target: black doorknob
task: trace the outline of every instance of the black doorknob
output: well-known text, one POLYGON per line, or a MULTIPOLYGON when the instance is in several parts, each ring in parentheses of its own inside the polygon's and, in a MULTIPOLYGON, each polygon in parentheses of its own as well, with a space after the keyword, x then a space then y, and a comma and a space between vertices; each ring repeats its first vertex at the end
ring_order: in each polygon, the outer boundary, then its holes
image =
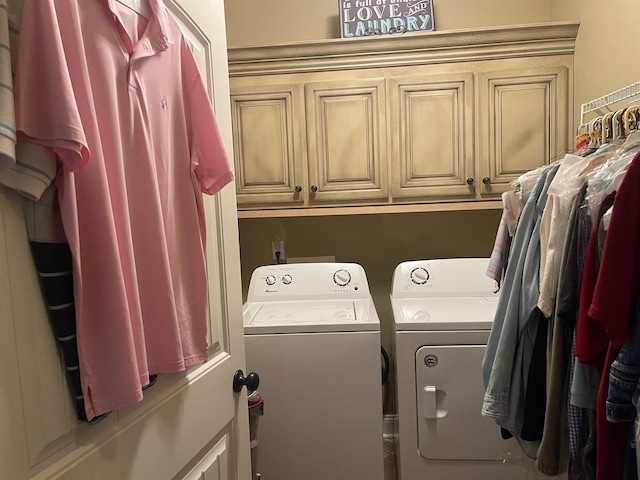
POLYGON ((473 185, 475 181, 473 177, 472 179, 471 177, 466 180, 466 183, 471 186, 472 185, 473 185))
POLYGON ((311 187, 311 191, 314 193, 316 193, 318 191, 318 187, 316 185, 312 185, 311 187))
POLYGON ((484 177, 482 180, 483 184, 488 185, 491 183, 491 179, 488 177, 484 177))
POLYGON ((294 189, 296 193, 300 193, 302 191, 302 187, 298 185, 297 187, 296 185, 294 189))
POLYGON ((253 391, 257 390, 259 383, 260 379, 258 374, 254 372, 250 372, 245 378, 243 370, 237 370, 234 375, 233 380, 233 390, 237 393, 241 391, 243 386, 246 386, 248 390, 253 391))

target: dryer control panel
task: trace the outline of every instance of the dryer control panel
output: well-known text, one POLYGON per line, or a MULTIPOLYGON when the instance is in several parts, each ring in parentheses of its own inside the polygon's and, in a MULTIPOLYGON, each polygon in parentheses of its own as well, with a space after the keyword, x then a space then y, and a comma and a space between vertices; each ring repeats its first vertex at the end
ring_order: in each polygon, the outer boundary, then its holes
POLYGON ((464 258, 462 259, 446 259, 424 260, 403 262, 396 267, 393 278, 391 295, 395 298, 454 297, 485 296, 490 297, 497 296, 494 292, 495 282, 486 275, 489 258, 464 258))
POLYGON ((299 264, 283 264, 263 266, 259 267, 253 272, 250 283, 247 302, 271 300, 305 300, 330 298, 335 299, 336 295, 351 298, 369 298, 370 296, 366 275, 363 268, 359 265, 354 263, 303 263, 299 264))

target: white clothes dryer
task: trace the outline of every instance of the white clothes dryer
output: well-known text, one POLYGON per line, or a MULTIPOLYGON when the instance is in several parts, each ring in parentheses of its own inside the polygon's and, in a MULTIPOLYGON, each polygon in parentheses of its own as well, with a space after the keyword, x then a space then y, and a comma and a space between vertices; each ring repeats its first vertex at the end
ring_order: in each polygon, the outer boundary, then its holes
POLYGON ((379 319, 370 294, 365 272, 360 265, 349 263, 319 263, 315 264, 284 264, 259 267, 253 272, 244 309, 244 317, 247 369, 260 375, 259 391, 264 401, 264 416, 260 417, 258 432, 257 470, 263 480, 384 480, 383 454, 381 352, 379 319))
POLYGON ((494 293, 494 281, 485 276, 489 258, 410 261, 398 265, 394 272, 391 296, 394 324, 398 416, 397 459, 398 480, 512 480, 546 478, 535 470, 531 461, 525 457, 515 440, 504 441, 494 420, 480 415, 484 391, 481 366, 499 295, 494 293))

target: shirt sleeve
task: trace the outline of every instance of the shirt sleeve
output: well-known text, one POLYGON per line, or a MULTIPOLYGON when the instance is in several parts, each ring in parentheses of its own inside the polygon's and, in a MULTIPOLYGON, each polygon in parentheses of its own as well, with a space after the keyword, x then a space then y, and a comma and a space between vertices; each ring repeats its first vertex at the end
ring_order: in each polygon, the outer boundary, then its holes
POLYGON ((51 148, 60 158, 66 167, 73 170, 82 166, 89 160, 89 151, 84 133, 71 79, 65 49, 65 42, 73 42, 74 39, 64 38, 64 32, 58 20, 69 14, 65 10, 67 2, 54 2, 54 0, 25 0, 21 25, 15 88, 16 117, 17 131, 31 141, 51 148))
POLYGON ((640 190, 637 186, 640 181, 640 155, 637 154, 628 170, 616 196, 612 215, 604 246, 603 256, 591 306, 588 314, 600 323, 606 330, 608 336, 615 347, 620 347, 626 342, 631 312, 640 292, 640 249, 638 245, 640 241, 640 190))
POLYGON ((554 282, 555 276, 554 265, 556 250, 556 238, 557 234, 556 223, 558 204, 558 198, 552 195, 549 195, 541 220, 540 235, 540 249, 541 253, 540 264, 540 294, 538 300, 538 307, 542 312, 546 318, 550 318, 553 312, 556 288, 554 282))
POLYGON ((56 158, 50 150, 34 143, 19 141, 16 147, 16 164, 9 168, 0 172, 0 184, 4 185, 17 191, 32 201, 38 201, 46 189, 53 181, 56 175, 57 169, 57 165, 56 158))
POLYGON ((234 179, 233 169, 225 150, 223 142, 210 100, 192 54, 185 42, 182 38, 183 66, 185 70, 185 79, 191 86, 188 94, 187 103, 188 107, 187 118, 189 129, 191 156, 191 165, 203 193, 213 195, 234 179))

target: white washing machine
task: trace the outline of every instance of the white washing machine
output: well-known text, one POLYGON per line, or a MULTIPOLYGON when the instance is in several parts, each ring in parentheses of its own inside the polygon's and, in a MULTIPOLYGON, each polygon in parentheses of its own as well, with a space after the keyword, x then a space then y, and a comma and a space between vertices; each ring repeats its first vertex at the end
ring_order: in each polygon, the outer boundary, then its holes
POLYGON ((369 290, 366 276, 362 266, 350 263, 317 263, 313 264, 284 264, 259 267, 253 272, 244 309, 244 320, 247 369, 260 375, 259 391, 264 400, 264 416, 260 417, 258 432, 257 471, 263 480, 383 480, 382 384, 381 363, 380 324, 369 290))
POLYGON ((393 278, 391 300, 394 319, 398 417, 397 460, 398 480, 514 480, 536 478, 549 478, 537 473, 514 439, 504 441, 495 421, 480 415, 484 392, 481 366, 499 295, 493 293, 495 283, 485 275, 489 258, 449 259, 404 262, 396 267, 393 278))

